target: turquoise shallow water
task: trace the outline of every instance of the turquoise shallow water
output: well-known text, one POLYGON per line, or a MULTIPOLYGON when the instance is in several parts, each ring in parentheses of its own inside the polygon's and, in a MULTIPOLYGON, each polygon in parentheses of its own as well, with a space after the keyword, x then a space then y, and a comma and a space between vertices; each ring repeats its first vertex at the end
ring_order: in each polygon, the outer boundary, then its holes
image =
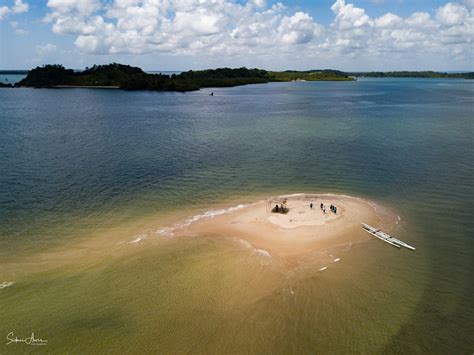
MULTIPOLYGON (((357 291, 360 298, 374 285, 391 287, 389 297, 411 303, 419 295, 414 312, 403 321, 397 336, 386 341, 385 351, 438 351, 473 352, 474 313, 472 304, 474 264, 473 181, 473 146, 474 82, 459 80, 413 79, 366 79, 355 82, 277 83, 200 91, 187 94, 80 89, 54 90, 0 89, 0 258, 8 260, 49 248, 142 216, 192 206, 207 206, 234 197, 297 192, 336 192, 374 199, 397 210, 402 217, 403 225, 397 236, 416 245, 418 251, 408 259, 374 258, 374 268, 357 291)), ((332 335, 343 337, 345 333, 360 336, 349 322, 346 329, 332 329, 324 336, 334 342, 332 335)), ((372 301, 369 313, 373 316, 388 305, 372 301)), ((341 346, 340 350, 371 350, 369 340, 365 348, 341 346)), ((390 319, 371 324, 380 328, 389 327, 390 319)), ((281 329, 282 334, 292 334, 289 328, 297 317, 281 329)), ((303 349, 287 344, 287 350, 299 351, 303 349)), ((321 345, 325 342, 319 338, 312 343, 321 345)), ((304 349, 311 349, 311 340, 304 349)), ((322 346, 327 352, 335 349, 322 346)))

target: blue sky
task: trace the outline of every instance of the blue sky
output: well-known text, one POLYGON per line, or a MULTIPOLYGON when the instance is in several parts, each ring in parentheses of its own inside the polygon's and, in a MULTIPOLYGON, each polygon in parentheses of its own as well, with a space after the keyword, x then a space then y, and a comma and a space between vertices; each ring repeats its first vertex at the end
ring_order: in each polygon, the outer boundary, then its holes
POLYGON ((140 66, 148 70, 182 70, 229 66, 261 67, 267 69, 299 69, 330 68, 347 70, 474 70, 473 50, 474 0, 447 1, 437 0, 287 0, 70 0, 0 0, 0 69, 27 69, 47 63, 61 63, 68 67, 77 68, 114 61, 140 66))

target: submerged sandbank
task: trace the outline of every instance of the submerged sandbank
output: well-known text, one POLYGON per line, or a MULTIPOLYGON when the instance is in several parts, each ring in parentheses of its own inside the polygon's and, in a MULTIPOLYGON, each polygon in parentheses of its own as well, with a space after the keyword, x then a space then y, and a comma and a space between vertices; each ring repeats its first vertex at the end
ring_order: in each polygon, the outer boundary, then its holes
POLYGON ((386 208, 369 201, 354 197, 330 194, 293 194, 276 198, 287 198, 288 214, 276 214, 271 212, 272 205, 268 204, 269 199, 238 199, 234 203, 218 204, 219 208, 209 208, 205 210, 182 211, 174 211, 168 216, 149 216, 133 224, 121 225, 102 234, 88 237, 79 243, 68 244, 2 265, 2 276, 7 279, 24 273, 46 270, 68 264, 85 264, 101 262, 102 258, 141 253, 144 247, 147 251, 151 247, 159 248, 169 240, 179 244, 182 238, 210 238, 229 239, 237 242, 234 246, 247 248, 257 257, 268 257, 294 265, 309 261, 321 261, 328 258, 333 262, 339 261, 334 249, 370 240, 372 237, 362 230, 360 223, 364 222, 390 232, 397 223, 397 215, 386 208), (337 206, 337 214, 332 213, 328 207, 332 204, 337 206), (322 202, 326 207, 326 214, 319 208, 322 202), (309 207, 313 202, 313 210, 309 207))

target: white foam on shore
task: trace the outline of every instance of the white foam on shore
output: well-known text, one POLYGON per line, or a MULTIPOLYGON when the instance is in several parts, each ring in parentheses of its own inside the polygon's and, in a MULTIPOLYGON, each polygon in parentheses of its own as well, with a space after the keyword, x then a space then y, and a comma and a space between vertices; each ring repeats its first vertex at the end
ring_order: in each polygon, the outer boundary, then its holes
POLYGON ((0 289, 2 289, 10 286, 14 284, 14 282, 9 282, 5 281, 5 282, 0 283, 0 289))
POLYGON ((231 207, 224 209, 211 210, 207 211, 202 214, 195 215, 176 223, 169 227, 164 227, 160 228, 153 232, 143 233, 134 237, 134 239, 127 243, 131 244, 135 244, 147 239, 149 236, 149 234, 153 235, 157 237, 163 236, 170 237, 174 236, 175 231, 186 227, 194 223, 207 218, 211 218, 236 211, 241 210, 249 205, 239 204, 241 205, 231 207))
POLYGON ((278 198, 286 198, 297 197, 304 196, 307 194, 303 193, 293 193, 295 194, 279 195, 278 198))
POLYGON ((155 236, 159 237, 162 236, 167 236, 169 237, 174 236, 174 228, 172 227, 164 227, 166 228, 161 228, 157 230, 156 229, 155 236))
POLYGON ((187 226, 202 219, 207 218, 211 218, 236 211, 242 209, 247 206, 246 205, 240 204, 241 205, 230 207, 225 209, 211 210, 207 211, 203 214, 201 214, 195 215, 187 219, 181 226, 182 227, 187 226))

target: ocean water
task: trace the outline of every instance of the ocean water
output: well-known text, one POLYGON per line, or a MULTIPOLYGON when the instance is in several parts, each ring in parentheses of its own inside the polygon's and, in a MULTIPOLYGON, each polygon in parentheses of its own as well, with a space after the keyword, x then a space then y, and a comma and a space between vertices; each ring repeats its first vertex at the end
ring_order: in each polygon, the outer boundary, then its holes
MULTIPOLYGON (((362 79, 356 82, 272 83, 186 93, 132 92, 98 89, 1 89, 0 97, 0 282, 13 283, 0 289, 0 338, 11 331, 26 336, 32 332, 49 340, 40 350, 60 353, 74 349, 86 353, 127 351, 132 352, 172 352, 329 353, 340 352, 469 353, 473 352, 474 314, 472 299, 474 288, 473 160, 474 82, 462 80, 414 79, 362 79), (157 228, 171 215, 188 216, 224 205, 245 203, 264 196, 299 192, 332 192, 364 197, 396 210, 402 219, 395 236, 418 247, 416 252, 398 251, 375 240, 337 251, 341 260, 321 273, 306 267, 305 271, 283 270, 265 253, 252 253, 230 240, 202 237, 126 243, 129 253, 118 252, 112 245, 138 239, 142 226, 157 228), (74 257, 54 268, 56 258, 45 257, 53 249, 74 257), (100 239, 93 250, 77 246, 100 239)), ((22 353, 32 350, 24 344, 0 345, 0 352, 22 353)))
POLYGON ((17 82, 18 82, 26 77, 26 75, 20 74, 0 74, 0 82, 3 83, 7 83, 14 84, 17 82))

